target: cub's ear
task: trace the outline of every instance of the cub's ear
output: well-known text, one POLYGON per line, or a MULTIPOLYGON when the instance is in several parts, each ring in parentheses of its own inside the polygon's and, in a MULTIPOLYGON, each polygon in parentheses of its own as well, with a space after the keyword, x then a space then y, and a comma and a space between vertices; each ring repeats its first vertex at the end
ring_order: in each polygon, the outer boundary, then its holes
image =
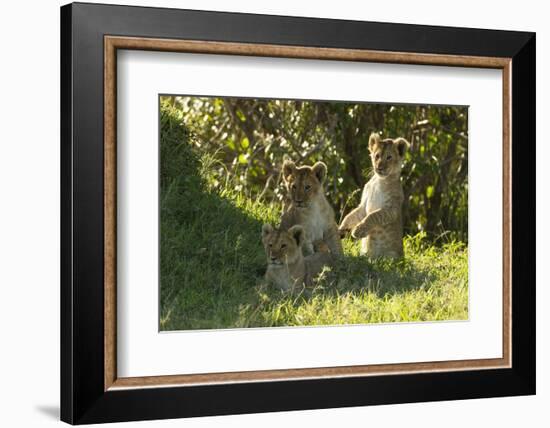
POLYGON ((403 138, 398 138, 394 140, 394 144, 396 145, 400 157, 404 156, 406 150, 408 149, 410 145, 408 141, 403 138))
POLYGON ((300 225, 296 225, 292 227, 288 230, 288 231, 295 240, 299 248, 300 247, 301 247, 305 237, 305 232, 302 226, 300 225))
POLYGON ((268 236, 273 232, 273 228, 271 224, 263 224, 262 229, 262 238, 266 238, 268 236))
POLYGON ((374 132, 370 135, 369 139, 368 146, 370 152, 373 152, 376 144, 377 145, 380 142, 381 138, 379 134, 374 132))
POLYGON ((327 167, 325 163, 321 162, 317 162, 313 165, 312 169, 315 175, 321 184, 323 183, 326 177, 327 173, 327 167))
POLYGON ((291 176, 293 175, 296 170, 296 166, 294 162, 289 159, 285 159, 283 163, 283 178, 285 182, 288 182, 291 176))

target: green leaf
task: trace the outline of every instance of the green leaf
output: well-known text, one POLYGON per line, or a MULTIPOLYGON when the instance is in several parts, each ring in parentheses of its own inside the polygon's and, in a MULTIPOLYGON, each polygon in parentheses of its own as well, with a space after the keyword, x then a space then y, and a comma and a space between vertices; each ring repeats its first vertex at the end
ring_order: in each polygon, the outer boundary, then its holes
POLYGON ((246 121, 246 117, 244 115, 240 110, 236 110, 236 114, 241 121, 244 122, 246 121))
POLYGON ((434 186, 431 185, 426 188, 426 196, 431 199, 434 193, 434 186))

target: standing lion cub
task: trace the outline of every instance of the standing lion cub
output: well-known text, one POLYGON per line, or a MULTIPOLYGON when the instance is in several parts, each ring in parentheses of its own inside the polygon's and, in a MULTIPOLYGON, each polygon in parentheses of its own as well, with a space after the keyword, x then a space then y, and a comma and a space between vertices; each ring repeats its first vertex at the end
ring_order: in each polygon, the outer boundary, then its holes
POLYGON ((325 197, 323 185, 327 172, 327 166, 322 162, 318 162, 311 166, 299 166, 287 159, 283 164, 283 178, 291 202, 289 207, 283 214, 280 225, 281 229, 288 229, 295 225, 301 225, 305 233, 303 248, 304 256, 314 253, 316 246, 327 246, 331 253, 336 256, 342 255, 343 251, 337 224, 335 218, 334 211, 325 197))
POLYGON ((359 206, 350 212, 343 220, 339 229, 342 233, 351 229, 353 238, 362 238, 362 253, 374 258, 381 257, 399 258, 403 256, 403 244, 402 207, 404 196, 400 180, 401 166, 405 152, 410 144, 403 138, 381 140, 377 133, 372 133, 369 139, 369 149, 374 171, 374 175, 364 188, 359 206))

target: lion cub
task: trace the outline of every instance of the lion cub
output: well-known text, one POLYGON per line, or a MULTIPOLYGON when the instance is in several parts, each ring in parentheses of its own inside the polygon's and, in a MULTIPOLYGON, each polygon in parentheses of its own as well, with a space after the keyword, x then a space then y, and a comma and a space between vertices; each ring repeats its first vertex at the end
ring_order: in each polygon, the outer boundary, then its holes
POLYGON ((265 250, 267 258, 267 268, 265 276, 266 281, 274 285, 284 291, 293 291, 298 287, 304 285, 308 286, 312 284, 312 281, 322 269, 326 265, 330 265, 332 260, 330 253, 326 252, 319 252, 304 258, 301 248, 304 242, 305 232, 302 226, 296 225, 287 230, 277 229, 273 228, 270 224, 264 224, 262 228, 262 240, 265 250))
POLYGON ((328 202, 324 194, 323 183, 327 174, 327 166, 320 161, 311 166, 302 166, 298 167, 291 160, 285 160, 283 164, 283 178, 290 201, 290 206, 283 214, 280 225, 282 229, 288 229, 295 225, 301 225, 305 233, 303 248, 304 255, 313 254, 315 250, 314 245, 326 244, 333 255, 337 256, 342 255, 343 251, 333 209, 328 202))
POLYGON ((402 205, 404 196, 400 180, 401 166, 404 155, 409 143, 403 138, 381 140, 379 134, 373 133, 369 139, 369 149, 374 171, 374 175, 364 188, 359 206, 350 212, 344 219, 339 230, 343 232, 351 229, 353 238, 362 238, 362 253, 372 257, 385 257, 398 258, 403 256, 403 246, 402 205))

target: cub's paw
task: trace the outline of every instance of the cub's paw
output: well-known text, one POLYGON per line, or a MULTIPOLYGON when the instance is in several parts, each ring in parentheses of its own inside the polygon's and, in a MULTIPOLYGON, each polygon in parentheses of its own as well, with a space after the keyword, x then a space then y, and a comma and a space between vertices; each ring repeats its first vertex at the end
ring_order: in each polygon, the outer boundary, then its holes
POLYGON ((353 229, 351 233, 353 238, 358 239, 363 238, 367 236, 368 232, 367 228, 363 225, 359 224, 361 225, 359 225, 353 229))
POLYGON ((304 256, 306 256, 314 254, 315 250, 314 242, 313 244, 310 240, 305 240, 302 246, 302 252, 304 256))
POLYGON ((340 238, 344 238, 350 231, 351 229, 347 226, 343 225, 338 228, 338 233, 340 237, 340 238))

